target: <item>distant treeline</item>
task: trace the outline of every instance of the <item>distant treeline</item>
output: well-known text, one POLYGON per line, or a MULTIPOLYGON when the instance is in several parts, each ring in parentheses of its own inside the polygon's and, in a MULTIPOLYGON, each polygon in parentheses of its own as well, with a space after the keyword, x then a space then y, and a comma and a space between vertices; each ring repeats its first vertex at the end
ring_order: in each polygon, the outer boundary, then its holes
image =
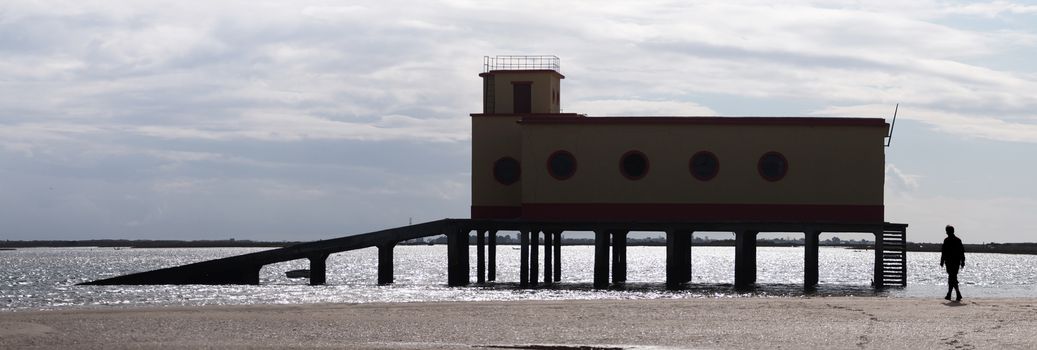
MULTIPOLYGON (((627 237, 627 246, 666 246, 666 239, 662 237, 635 238, 627 237)), ((765 246, 794 247, 803 245, 803 239, 796 240, 782 239, 761 239, 757 240, 757 246, 765 246)), ((732 239, 724 239, 720 240, 712 239, 704 239, 700 237, 694 237, 692 244, 694 246, 734 246, 736 242, 732 239)), ((444 236, 440 236, 426 240, 418 239, 403 242, 399 244, 408 245, 446 244, 448 239, 444 236)), ((855 247, 858 245, 864 245, 871 246, 871 242, 853 241, 839 241, 825 240, 818 243, 823 246, 842 246, 855 247)), ((594 245, 596 241, 592 238, 562 238, 562 245, 594 245)), ((510 236, 497 236, 497 245, 517 245, 520 243, 518 239, 510 236)), ((476 244, 476 237, 470 236, 470 244, 476 244)))
MULTIPOLYGON (((182 248, 215 247, 284 247, 305 242, 289 241, 272 242, 266 241, 238 240, 234 239, 222 240, 134 240, 104 239, 102 240, 64 240, 0 241, 0 248, 60 247, 121 247, 144 248, 182 248)), ((651 237, 649 238, 628 238, 627 246, 666 246, 665 238, 651 237)), ((776 240, 758 240, 757 246, 802 246, 802 241, 774 239, 776 240)), ((692 244, 696 246, 734 246, 734 240, 704 240, 697 237, 692 244)), ((423 245, 446 244, 447 240, 445 236, 424 240, 413 240, 401 242, 400 245, 423 245)), ((593 245, 595 239, 563 238, 562 245, 593 245)), ((497 245, 516 245, 520 243, 517 239, 506 236, 498 236, 497 245)), ((476 237, 470 236, 470 244, 476 244, 476 237)), ((828 244, 822 241, 820 245, 840 245, 845 246, 848 244, 828 244)))
MULTIPOLYGON (((296 241, 282 241, 276 242, 228 239, 224 240, 133 240, 106 239, 102 240, 64 240, 0 241, 0 249, 40 247, 120 247, 143 248, 189 248, 212 247, 262 247, 279 248, 301 243, 296 241)), ((1037 243, 990 243, 986 244, 965 244, 966 253, 1037 254, 1037 243)), ((766 247, 796 247, 804 245, 802 240, 762 239, 757 241, 757 246, 766 247)), ((628 238, 628 246, 666 246, 665 239, 657 237, 647 238, 628 238)), ((823 246, 833 246, 869 250, 873 248, 873 242, 833 242, 827 240, 819 243, 823 246)), ((941 243, 909 243, 906 250, 914 252, 940 252, 941 243)), ((697 238, 693 241, 692 246, 734 246, 735 240, 705 240, 697 238)), ((446 244, 445 235, 427 240, 412 240, 399 243, 403 245, 421 245, 446 244)), ((594 239, 585 238, 563 238, 562 245, 594 245, 594 239)), ((519 240, 506 236, 500 236, 497 241, 497 245, 517 245, 519 240)), ((473 235, 470 240, 471 245, 477 244, 473 235)))
MULTIPOLYGON (((986 244, 965 244, 966 253, 1037 254, 1037 243, 990 243, 986 244)), ((849 249, 872 250, 874 246, 874 241, 843 241, 829 239, 819 242, 819 246, 842 247, 849 249)), ((758 247, 799 247, 804 245, 803 239, 760 239, 756 242, 758 247)), ((628 238, 627 246, 666 246, 665 238, 655 237, 647 238, 628 238)), ((907 250, 914 252, 940 252, 942 243, 914 243, 908 242, 907 250)), ((692 246, 734 246, 736 242, 732 239, 718 240, 706 240, 696 237, 693 242, 692 246)), ((563 238, 562 245, 593 245, 595 239, 563 238)), ((446 237, 439 237, 426 241, 409 241, 401 243, 413 245, 424 244, 446 244, 446 237)), ((499 236, 497 245, 515 245, 519 243, 517 239, 505 236, 499 236)), ((472 245, 476 243, 474 236, 470 240, 472 245)))
MULTIPOLYGON (((991 253, 1014 254, 1037 254, 1037 243, 989 243, 985 244, 965 244, 964 246, 966 253, 991 253)), ((927 252, 940 252, 942 244, 938 243, 908 243, 908 251, 927 252)))

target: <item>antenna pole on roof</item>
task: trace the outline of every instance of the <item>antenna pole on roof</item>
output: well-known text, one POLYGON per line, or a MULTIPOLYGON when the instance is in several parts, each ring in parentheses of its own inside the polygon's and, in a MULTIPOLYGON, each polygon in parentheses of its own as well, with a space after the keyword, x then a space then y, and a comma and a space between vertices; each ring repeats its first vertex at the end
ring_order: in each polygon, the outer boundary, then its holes
POLYGON ((889 133, 887 136, 888 138, 887 142, 885 146, 890 147, 892 141, 893 131, 894 128, 899 105, 899 103, 897 103, 895 107, 895 109, 889 133))

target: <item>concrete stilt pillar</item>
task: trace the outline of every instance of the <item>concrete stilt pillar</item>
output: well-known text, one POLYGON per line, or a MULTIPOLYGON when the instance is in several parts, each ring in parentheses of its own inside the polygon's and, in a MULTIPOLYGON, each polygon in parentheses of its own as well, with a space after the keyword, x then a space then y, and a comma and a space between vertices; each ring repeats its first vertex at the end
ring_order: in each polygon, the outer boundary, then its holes
POLYGON ((540 230, 531 230, 530 262, 529 283, 531 287, 535 287, 538 285, 539 275, 539 254, 540 230))
POLYGON ((680 268, 678 276, 680 283, 687 283, 692 282, 692 234, 696 233, 693 231, 683 231, 680 236, 680 242, 678 256, 680 259, 680 268))
POLYGON ((529 279, 529 236, 530 232, 527 230, 523 230, 519 232, 520 248, 520 272, 519 285, 523 288, 528 287, 529 279))
POLYGON ((453 232, 447 232, 448 242, 448 286, 465 286, 469 284, 469 230, 465 229, 460 229, 453 232))
POLYGON ((609 281, 609 233, 605 231, 595 231, 595 243, 594 274, 594 280, 593 284, 595 289, 604 289, 608 287, 609 281))
POLYGON ((692 279, 692 250, 691 248, 693 235, 694 231, 686 231, 681 235, 679 236, 680 240, 678 250, 680 261, 680 274, 678 275, 679 279, 682 283, 689 283, 692 279))
POLYGON ((626 242, 627 232, 623 231, 612 231, 612 284, 617 285, 622 284, 626 282, 626 242))
POLYGON ((486 282, 485 275, 486 277, 485 268, 486 263, 485 248, 485 244, 486 230, 478 230, 476 234, 477 248, 477 283, 482 284, 486 282))
POLYGON ((496 266, 497 230, 490 230, 489 232, 488 243, 489 247, 488 252, 487 281, 493 282, 496 278, 496 266))
POLYGON ((756 242, 757 232, 749 231, 740 231, 735 233, 736 237, 735 268, 735 286, 740 288, 749 287, 756 283, 756 242))
POLYGON ((680 284, 677 271, 678 269, 677 237, 679 234, 675 231, 666 231, 666 253, 665 280, 667 289, 675 289, 679 288, 680 284))
POLYGON ((394 261, 393 254, 396 243, 391 243, 378 246, 378 285, 386 285, 394 283, 394 261))
POLYGON ((691 278, 691 253, 690 244, 692 231, 667 231, 666 235, 667 241, 666 270, 667 288, 673 289, 677 289, 684 283, 690 282, 691 278))
POLYGON ((310 285, 324 285, 326 282, 326 261, 329 255, 327 254, 319 254, 308 257, 310 274, 310 285))
POLYGON ((561 249, 562 231, 554 232, 554 258, 554 282, 561 282, 561 249))
POLYGON ((875 288, 884 288, 884 267, 882 262, 883 258, 883 230, 878 231, 874 232, 875 238, 874 253, 875 251, 874 270, 874 274, 873 283, 875 288))
POLYGON ((554 235, 550 232, 544 231, 544 277, 543 279, 544 285, 550 285, 554 282, 553 273, 553 241, 554 235))
POLYGON ((819 236, 821 232, 817 231, 805 231, 804 258, 804 286, 807 288, 812 288, 817 286, 819 279, 818 267, 819 265, 818 255, 819 243, 819 236))

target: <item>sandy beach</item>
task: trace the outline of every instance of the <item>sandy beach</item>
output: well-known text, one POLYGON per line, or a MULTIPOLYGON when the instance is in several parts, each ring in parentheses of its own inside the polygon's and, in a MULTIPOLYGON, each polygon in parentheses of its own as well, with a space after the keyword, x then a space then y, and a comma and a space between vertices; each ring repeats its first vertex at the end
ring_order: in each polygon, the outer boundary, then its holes
POLYGON ((969 299, 959 304, 937 299, 850 297, 822 297, 814 298, 737 298, 656 300, 472 302, 236 306, 0 312, 0 348, 290 348, 413 349, 509 348, 514 349, 577 349, 581 346, 630 349, 713 349, 774 348, 918 349, 1037 348, 1037 299, 969 299))

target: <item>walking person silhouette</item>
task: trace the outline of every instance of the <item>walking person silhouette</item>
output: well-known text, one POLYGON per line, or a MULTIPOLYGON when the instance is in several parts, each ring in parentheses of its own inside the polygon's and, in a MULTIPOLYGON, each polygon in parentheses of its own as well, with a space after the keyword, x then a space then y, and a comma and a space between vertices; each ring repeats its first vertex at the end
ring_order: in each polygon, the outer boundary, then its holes
POLYGON ((946 300, 951 300, 951 294, 952 290, 956 292, 956 302, 961 301, 962 297, 959 287, 958 276, 959 269, 965 267, 965 261, 964 248, 962 242, 954 233, 954 227, 948 224, 945 229, 948 236, 944 241, 942 245, 941 252, 940 266, 943 267, 945 263, 948 275, 948 291, 945 297, 946 300))

